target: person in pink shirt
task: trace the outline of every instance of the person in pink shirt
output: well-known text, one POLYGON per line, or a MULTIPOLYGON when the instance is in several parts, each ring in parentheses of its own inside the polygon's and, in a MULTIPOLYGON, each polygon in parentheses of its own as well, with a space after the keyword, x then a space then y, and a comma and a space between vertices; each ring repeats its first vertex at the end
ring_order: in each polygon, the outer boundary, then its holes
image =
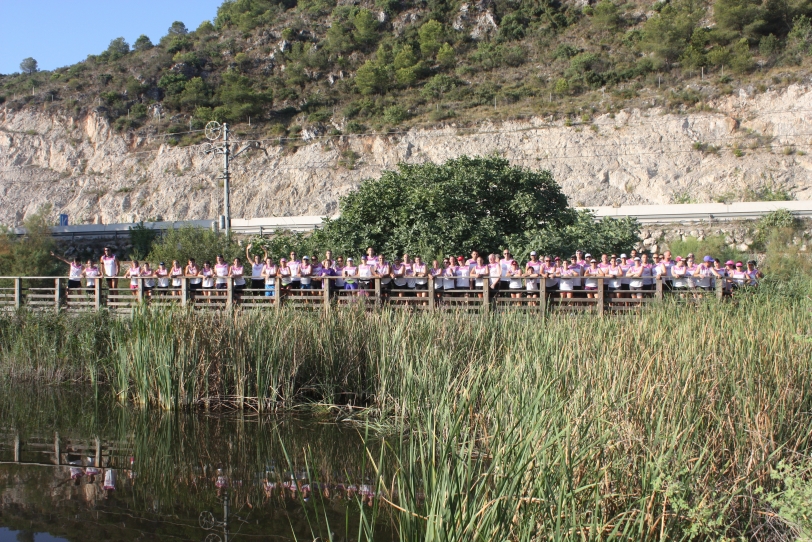
POLYGON ((476 263, 470 275, 474 278, 475 289, 478 290, 477 296, 482 299, 484 294, 483 289, 489 277, 489 269, 487 264, 485 264, 484 258, 478 255, 476 263))
MULTIPOLYGON (((526 290, 529 299, 537 299, 539 296, 539 278, 541 271, 542 263, 538 258, 536 251, 530 251, 530 260, 526 263, 525 268, 524 276, 527 277, 526 284, 526 290)), ((536 301, 529 304, 533 306, 537 305, 536 301)))
POLYGON ((590 261, 589 266, 583 271, 584 281, 584 288, 587 293, 587 298, 591 298, 598 299, 598 291, 600 281, 597 280, 597 277, 604 277, 604 272, 598 265, 597 261, 593 258, 590 261))

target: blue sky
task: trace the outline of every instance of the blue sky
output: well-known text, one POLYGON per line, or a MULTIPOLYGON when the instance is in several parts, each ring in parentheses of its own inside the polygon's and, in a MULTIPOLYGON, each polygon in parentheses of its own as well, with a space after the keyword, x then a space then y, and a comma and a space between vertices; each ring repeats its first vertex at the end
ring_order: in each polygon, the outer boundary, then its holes
POLYGON ((213 20, 223 0, 138 0, 130 3, 120 0, 1 0, 2 14, 0 18, 0 73, 7 74, 19 71, 20 60, 30 56, 37 60, 40 69, 49 70, 83 61, 88 54, 97 54, 106 49, 112 39, 123 36, 131 46, 139 35, 145 34, 156 43, 166 32, 173 21, 180 20, 192 31, 204 20, 213 20))

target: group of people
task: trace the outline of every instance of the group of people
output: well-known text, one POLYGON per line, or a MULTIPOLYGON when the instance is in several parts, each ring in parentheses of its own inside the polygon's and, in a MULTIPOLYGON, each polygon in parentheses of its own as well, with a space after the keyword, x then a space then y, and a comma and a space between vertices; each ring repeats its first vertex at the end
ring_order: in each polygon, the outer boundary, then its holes
MULTIPOLYGON (((597 257, 579 250, 568 257, 542 256, 531 250, 528 260, 522 264, 508 250, 484 256, 473 250, 469 257, 453 256, 427 263, 419 256, 405 254, 390 261, 370 247, 357 261, 352 257, 333 256, 331 251, 326 251, 323 258, 296 255, 295 251, 275 262, 264 249, 263 257, 250 253, 253 247, 250 243, 245 250, 247 264, 236 258, 230 263, 218 255, 213 266, 209 260, 200 264, 192 257, 184 266, 174 259, 168 267, 163 261, 156 267, 133 260, 123 274, 135 294, 140 288, 148 298, 155 289, 179 295, 183 279, 188 277, 191 296, 201 290, 205 296, 227 288, 230 280, 236 300, 249 285, 252 292, 259 295, 275 296, 277 284, 283 294, 296 290, 322 290, 328 281, 333 290, 350 290, 361 296, 371 290, 373 279, 380 279, 381 296, 399 296, 428 297, 430 280, 436 295, 482 296, 486 285, 491 294, 509 296, 513 298, 538 297, 543 287, 546 292, 568 299, 576 296, 597 297, 600 283, 617 297, 642 298, 646 290, 653 290, 659 278, 666 289, 699 291, 715 289, 719 280, 727 293, 744 286, 756 286, 763 275, 754 261, 721 261, 708 255, 698 260, 693 254, 673 258, 670 251, 651 255, 631 250, 629 254, 601 254, 597 257)), ((84 266, 77 260, 60 259, 70 265, 68 289, 80 288, 84 278, 87 288, 95 288, 97 279, 105 278, 110 288, 117 289, 121 266, 108 247, 97 263, 89 259, 84 266)))

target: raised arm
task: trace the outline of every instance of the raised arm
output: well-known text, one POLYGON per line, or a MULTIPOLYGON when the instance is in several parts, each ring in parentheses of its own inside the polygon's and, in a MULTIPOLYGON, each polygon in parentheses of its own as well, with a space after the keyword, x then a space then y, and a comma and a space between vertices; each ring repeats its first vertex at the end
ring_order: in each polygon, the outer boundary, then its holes
POLYGON ((52 250, 50 253, 54 258, 55 258, 69 265, 70 265, 72 264, 73 263, 64 258, 56 255, 52 250))

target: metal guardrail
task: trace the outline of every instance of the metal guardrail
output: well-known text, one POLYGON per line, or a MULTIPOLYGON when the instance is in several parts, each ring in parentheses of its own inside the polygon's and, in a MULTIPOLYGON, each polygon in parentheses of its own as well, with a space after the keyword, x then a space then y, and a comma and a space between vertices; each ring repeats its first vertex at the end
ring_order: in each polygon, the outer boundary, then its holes
POLYGON ((714 222, 737 220, 756 220, 769 213, 781 209, 786 209, 799 218, 805 218, 812 217, 812 201, 773 201, 769 202, 753 202, 690 204, 656 205, 642 205, 613 207, 607 206, 585 208, 592 211, 598 219, 606 217, 614 218, 633 217, 643 224, 662 224, 681 223, 714 222))
MULTIPOLYGON (((779 209, 786 209, 799 218, 812 218, 812 201, 779 201, 775 202, 753 202, 694 204, 650 205, 621 206, 617 207, 606 206, 578 208, 592 211, 598 220, 605 217, 615 218, 634 217, 642 224, 658 224, 716 222, 736 220, 756 220, 769 213, 779 209)), ((232 232, 248 235, 264 235, 279 230, 287 230, 297 232, 311 231, 322 225, 324 217, 313 215, 306 216, 272 217, 232 220, 232 232)), ((117 238, 129 235, 129 230, 141 223, 119 223, 103 225, 96 224, 52 227, 51 232, 56 237, 80 237, 117 238)), ((166 231, 190 226, 217 230, 218 220, 206 220, 143 222, 144 227, 159 231, 166 231)), ((25 228, 13 228, 14 233, 25 236, 25 228)), ((337 214, 333 218, 341 216, 337 214)))

